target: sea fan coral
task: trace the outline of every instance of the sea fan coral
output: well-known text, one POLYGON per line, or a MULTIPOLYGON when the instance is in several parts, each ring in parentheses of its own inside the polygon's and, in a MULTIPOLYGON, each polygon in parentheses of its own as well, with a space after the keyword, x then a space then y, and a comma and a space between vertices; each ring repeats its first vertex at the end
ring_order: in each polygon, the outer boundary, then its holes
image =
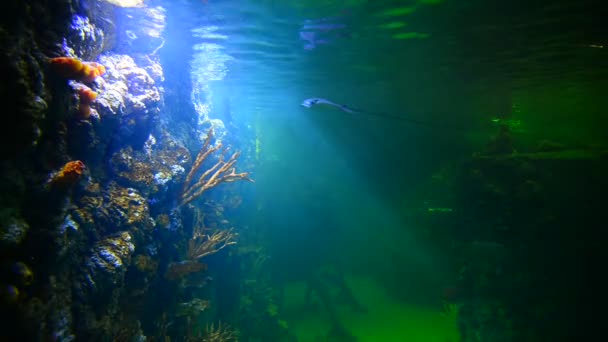
POLYGON ((180 198, 180 205, 184 205, 189 203, 201 196, 204 192, 216 186, 221 183, 227 183, 234 182, 238 180, 245 180, 251 182, 255 181, 249 177, 249 172, 236 173, 236 168, 233 167, 240 155, 240 151, 235 152, 226 162, 224 154, 227 149, 222 149, 222 143, 218 142, 215 146, 211 146, 211 141, 213 138, 213 129, 209 129, 205 140, 183 184, 183 189, 180 198), (203 172, 195 182, 195 178, 206 159, 217 150, 222 150, 215 165, 203 172))
POLYGON ((95 62, 85 62, 73 57, 58 57, 49 59, 49 62, 53 70, 60 76, 69 79, 89 83, 94 81, 98 76, 102 76, 106 71, 104 66, 95 62))

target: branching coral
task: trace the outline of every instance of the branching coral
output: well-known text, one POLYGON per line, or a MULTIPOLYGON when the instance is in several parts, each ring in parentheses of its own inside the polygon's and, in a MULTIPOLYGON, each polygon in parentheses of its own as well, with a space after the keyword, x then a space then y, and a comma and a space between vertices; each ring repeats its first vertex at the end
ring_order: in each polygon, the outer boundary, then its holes
POLYGON ((224 324, 223 326, 220 321, 216 327, 214 324, 208 325, 206 327, 204 336, 201 341, 206 342, 227 342, 238 341, 238 335, 236 331, 232 329, 229 325, 224 324))
POLYGON ((194 178, 197 174, 205 160, 212 154, 222 148, 222 143, 218 142, 215 146, 211 146, 211 141, 213 137, 213 132, 211 128, 207 134, 205 141, 195 160, 191 169, 187 174, 180 197, 180 204, 183 205, 191 202, 202 195, 206 191, 224 182, 226 183, 241 180, 253 181, 249 176, 249 172, 236 173, 236 168, 233 167, 241 152, 235 152, 228 160, 224 160, 224 154, 226 150, 222 150, 217 162, 210 168, 201 174, 195 183, 194 178))
POLYGON ((196 215, 193 235, 188 242, 187 259, 180 262, 173 262, 168 265, 167 270, 165 274, 165 278, 171 280, 178 280, 192 273, 196 273, 207 269, 207 265, 198 261, 199 259, 217 252, 230 245, 236 244, 235 238, 239 235, 231 229, 225 230, 218 230, 210 234, 206 234, 200 215, 196 215))
POLYGON ((238 234, 233 232, 232 228, 227 230, 220 230, 216 231, 211 234, 205 234, 204 231, 196 230, 193 235, 188 244, 188 258, 191 260, 199 259, 208 255, 213 254, 230 245, 237 244, 234 240, 238 234))

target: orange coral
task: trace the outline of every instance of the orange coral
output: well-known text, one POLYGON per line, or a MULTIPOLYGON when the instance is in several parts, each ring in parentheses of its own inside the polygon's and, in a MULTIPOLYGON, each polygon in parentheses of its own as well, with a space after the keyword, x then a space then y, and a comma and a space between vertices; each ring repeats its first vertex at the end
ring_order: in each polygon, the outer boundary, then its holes
POLYGON ((85 62, 84 65, 85 66, 82 81, 85 82, 93 82, 97 77, 102 76, 105 72, 106 70, 104 66, 98 63, 94 62, 85 62))
POLYGON ((72 57, 58 57, 54 58, 51 58, 49 62, 53 70, 59 75, 64 78, 89 83, 94 81, 99 76, 103 75, 106 70, 104 66, 95 62, 83 62, 76 58, 72 57))
POLYGON ((96 92, 86 86, 82 85, 77 88, 77 92, 79 97, 78 114, 80 119, 86 119, 90 117, 91 111, 91 103, 95 101, 97 94, 96 92))
POLYGON ((52 178, 51 181, 52 184, 62 186, 67 186, 75 184, 80 178, 84 172, 85 166, 83 162, 79 160, 67 162, 52 178))
POLYGON ((72 79, 78 78, 83 73, 84 69, 84 64, 79 60, 75 58, 71 57, 58 57, 54 58, 51 58, 49 62, 54 71, 59 75, 65 78, 72 79))

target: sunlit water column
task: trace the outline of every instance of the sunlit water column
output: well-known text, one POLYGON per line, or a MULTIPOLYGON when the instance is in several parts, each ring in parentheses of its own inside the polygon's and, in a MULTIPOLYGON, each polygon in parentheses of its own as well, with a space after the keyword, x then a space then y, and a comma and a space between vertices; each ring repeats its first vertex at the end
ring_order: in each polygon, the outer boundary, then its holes
POLYGON ((217 138, 222 138, 226 133, 226 129, 224 123, 219 119, 214 119, 209 115, 214 111, 213 98, 213 93, 210 86, 210 82, 223 80, 228 72, 227 62, 231 61, 233 58, 225 53, 221 45, 212 41, 222 41, 228 39, 227 35, 218 34, 218 26, 205 26, 192 29, 192 33, 195 40, 201 41, 194 46, 193 57, 191 63, 192 95, 192 103, 196 112, 197 118, 197 133, 200 139, 204 138, 209 127, 212 127, 217 138))

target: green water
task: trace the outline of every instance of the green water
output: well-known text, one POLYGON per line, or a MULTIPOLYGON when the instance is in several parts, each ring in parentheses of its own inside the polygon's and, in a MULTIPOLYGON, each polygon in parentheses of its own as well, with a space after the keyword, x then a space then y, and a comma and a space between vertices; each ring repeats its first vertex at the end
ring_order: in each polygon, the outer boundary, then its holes
MULTIPOLYGON (((348 283, 353 289, 356 296, 369 310, 367 314, 363 315, 354 313, 346 307, 338 307, 339 314, 343 321, 357 341, 401 341, 406 338, 412 340, 446 342, 459 340, 455 311, 450 313, 440 312, 433 308, 424 307, 397 302, 383 290, 381 285, 367 277, 348 279, 348 283)), ((307 304, 304 300, 306 289, 304 284, 294 282, 287 286, 286 295, 285 317, 298 337, 298 341, 313 341, 325 335, 331 328, 327 318, 323 313, 307 310, 307 304)))
MULTIPOLYGON (((593 1, 478 1, 474 0, 366 1, 222 1, 208 1, 180 14, 185 17, 197 13, 191 27, 210 27, 222 37, 193 38, 193 45, 213 44, 226 61, 216 68, 226 72, 218 78, 207 77, 210 102, 218 106, 226 101, 248 144, 254 146, 256 186, 243 221, 259 234, 271 257, 266 265, 276 287, 283 289, 282 319, 301 341, 320 341, 332 327, 323 309, 312 310, 304 299, 308 281, 324 267, 338 268, 355 297, 369 309, 366 315, 354 313, 336 303, 337 318, 358 341, 458 341, 457 317, 453 312, 445 315, 440 290, 455 280, 457 272, 450 256, 429 237, 430 231, 411 217, 420 210, 432 212, 431 207, 449 207, 449 198, 421 195, 423 186, 450 173, 450 166, 482 149, 501 124, 509 125, 516 149, 525 149, 543 139, 576 146, 605 145, 608 64, 606 38, 599 26, 600 11, 593 15, 593 1), (307 51, 298 35, 305 20, 332 17, 347 28, 327 34, 333 40, 307 51), (430 123, 424 126, 383 117, 346 113, 331 107, 303 108, 299 104, 308 97, 321 97, 370 112, 383 113, 430 123)), ((205 53, 195 49, 195 55, 205 59, 205 53)), ((193 67, 193 75, 208 73, 193 67)))

